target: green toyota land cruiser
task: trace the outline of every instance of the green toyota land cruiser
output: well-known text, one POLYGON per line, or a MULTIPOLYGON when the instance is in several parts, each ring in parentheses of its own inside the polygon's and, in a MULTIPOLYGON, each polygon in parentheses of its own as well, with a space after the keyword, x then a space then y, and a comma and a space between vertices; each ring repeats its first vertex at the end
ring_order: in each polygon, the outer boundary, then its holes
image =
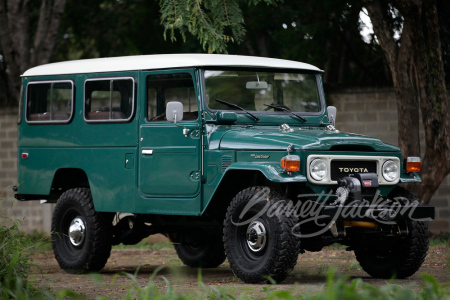
POLYGON ((184 55, 156 55, 93 59, 47 64, 24 72, 18 131, 18 185, 15 189, 17 200, 45 200, 56 205, 52 221, 53 250, 60 267, 68 272, 101 271, 109 258, 112 244, 135 244, 152 234, 162 233, 171 240, 181 261, 189 267, 215 268, 227 258, 234 273, 245 282, 259 282, 270 276, 279 283, 297 263, 299 252, 320 250, 325 246, 340 242, 352 250, 364 270, 372 276, 382 278, 411 276, 420 268, 428 249, 428 221, 434 218, 434 207, 420 206, 418 197, 398 184, 420 182, 420 157, 402 157, 399 148, 370 137, 338 131, 335 126, 336 112, 335 107, 326 107, 320 69, 304 63, 275 59, 226 55, 188 54, 184 55))

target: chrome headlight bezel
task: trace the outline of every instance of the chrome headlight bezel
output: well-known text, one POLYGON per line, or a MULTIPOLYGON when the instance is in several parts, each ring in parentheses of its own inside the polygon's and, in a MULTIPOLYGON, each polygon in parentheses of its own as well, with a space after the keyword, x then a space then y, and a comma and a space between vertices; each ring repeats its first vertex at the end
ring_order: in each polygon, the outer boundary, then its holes
POLYGON ((385 181, 392 182, 397 180, 398 178, 399 180, 400 173, 400 169, 397 163, 392 160, 386 160, 383 164, 381 170, 382 175, 385 181), (392 177, 388 175, 388 173, 393 173, 392 177))
POLYGON ((320 158, 317 158, 312 161, 311 162, 309 168, 310 175, 314 180, 318 181, 322 181, 328 178, 328 165, 326 161, 320 158), (321 169, 319 169, 320 172, 324 172, 325 173, 321 176, 317 174, 318 172, 313 169, 319 167, 320 165, 321 169))

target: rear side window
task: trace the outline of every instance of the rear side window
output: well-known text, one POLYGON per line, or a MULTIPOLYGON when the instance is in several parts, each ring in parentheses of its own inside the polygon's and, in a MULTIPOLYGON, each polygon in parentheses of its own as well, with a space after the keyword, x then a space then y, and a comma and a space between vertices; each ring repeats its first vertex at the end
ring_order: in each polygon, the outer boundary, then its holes
POLYGON ((131 119, 134 111, 134 79, 130 77, 124 78, 116 78, 88 79, 85 83, 85 120, 89 122, 124 122, 131 119))
POLYGON ((28 83, 27 90, 26 119, 27 123, 66 123, 70 121, 73 113, 73 100, 74 90, 72 81, 47 81, 43 82, 32 82, 28 83))

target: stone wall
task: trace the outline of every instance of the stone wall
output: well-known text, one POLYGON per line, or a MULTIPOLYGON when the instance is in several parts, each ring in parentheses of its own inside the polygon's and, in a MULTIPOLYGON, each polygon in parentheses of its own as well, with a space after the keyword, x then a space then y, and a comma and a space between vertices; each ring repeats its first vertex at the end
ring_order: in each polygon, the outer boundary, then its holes
MULTIPOLYGON (((377 137, 386 142, 397 145, 397 109, 395 95, 392 89, 360 90, 350 90, 328 93, 327 98, 328 103, 337 107, 337 120, 336 127, 341 131, 357 133, 377 137)), ((13 199, 9 187, 17 184, 17 112, 0 110, 0 189, 4 204, 9 205, 13 199)), ((41 204, 37 201, 20 202, 16 201, 11 212, 18 218, 23 219, 22 228, 29 232, 34 230, 50 232, 51 217, 54 206, 53 204, 41 204)), ((450 175, 432 198, 431 205, 436 206, 436 220, 431 223, 430 227, 433 233, 450 232, 450 175)), ((421 131, 421 139, 423 140, 423 131, 421 131)))

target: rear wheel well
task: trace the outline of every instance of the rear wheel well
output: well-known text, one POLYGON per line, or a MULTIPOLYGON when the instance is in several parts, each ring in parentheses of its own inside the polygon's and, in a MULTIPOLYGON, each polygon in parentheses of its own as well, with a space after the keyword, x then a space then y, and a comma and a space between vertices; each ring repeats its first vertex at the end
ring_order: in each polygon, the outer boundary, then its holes
POLYGON ((57 199, 64 192, 72 188, 89 187, 89 183, 88 178, 84 170, 77 168, 63 168, 57 170, 54 176, 51 188, 51 199, 57 199))

